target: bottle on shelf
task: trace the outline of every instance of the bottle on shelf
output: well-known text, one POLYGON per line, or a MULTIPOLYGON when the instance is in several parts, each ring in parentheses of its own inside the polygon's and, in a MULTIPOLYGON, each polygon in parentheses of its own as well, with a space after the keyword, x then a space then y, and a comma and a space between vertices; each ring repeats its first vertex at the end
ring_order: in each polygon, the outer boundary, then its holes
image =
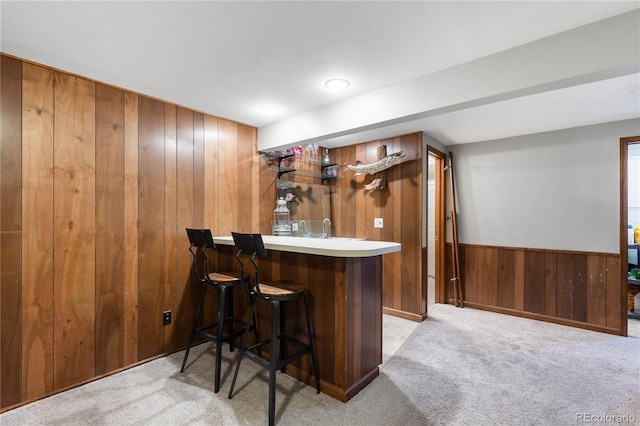
POLYGON ((272 230, 272 234, 278 236, 291 236, 291 227, 290 212, 287 206, 286 200, 281 196, 277 201, 276 208, 273 213, 272 230))

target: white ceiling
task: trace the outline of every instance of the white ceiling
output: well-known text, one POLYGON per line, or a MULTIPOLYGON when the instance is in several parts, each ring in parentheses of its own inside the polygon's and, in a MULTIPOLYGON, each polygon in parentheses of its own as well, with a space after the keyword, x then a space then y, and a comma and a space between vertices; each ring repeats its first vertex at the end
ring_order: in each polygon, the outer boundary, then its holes
MULTIPOLYGON (((585 25, 640 8, 640 1, 497 1, 319 2, 124 1, 46 2, 1 0, 0 5, 1 31, 0 45, 2 52, 211 114, 259 127, 272 126, 318 108, 329 108, 348 99, 406 82, 585 25), (329 93, 323 86, 325 79, 344 76, 352 85, 340 94, 329 93), (281 112, 267 117, 258 110, 263 104, 277 105, 281 112)), ((448 112, 427 114, 422 118, 365 130, 355 128, 327 138, 324 146, 337 146, 421 130, 445 145, 477 141, 640 117, 640 76, 636 68, 634 73, 448 112)))

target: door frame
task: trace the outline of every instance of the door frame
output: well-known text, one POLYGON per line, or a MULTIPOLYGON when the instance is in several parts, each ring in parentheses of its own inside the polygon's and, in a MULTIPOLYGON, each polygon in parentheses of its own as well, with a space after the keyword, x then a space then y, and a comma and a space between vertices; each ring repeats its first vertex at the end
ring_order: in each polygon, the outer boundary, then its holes
POLYGON ((433 156, 436 161, 434 166, 435 188, 435 226, 436 230, 435 253, 435 303, 446 303, 445 268, 446 231, 445 208, 446 197, 445 190, 445 178, 444 174, 445 166, 446 154, 427 143, 426 149, 427 153, 427 175, 428 173, 428 157, 433 156))
POLYGON ((620 334, 624 336, 628 335, 627 293, 628 291, 628 237, 627 231, 628 221, 628 147, 632 144, 640 143, 640 136, 620 138, 620 279, 621 321, 620 334))

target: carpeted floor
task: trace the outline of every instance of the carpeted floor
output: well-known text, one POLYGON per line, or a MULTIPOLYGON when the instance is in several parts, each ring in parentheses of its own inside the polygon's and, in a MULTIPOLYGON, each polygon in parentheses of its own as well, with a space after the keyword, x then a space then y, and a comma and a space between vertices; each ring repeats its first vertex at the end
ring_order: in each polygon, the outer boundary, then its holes
MULTIPOLYGON (((345 405, 285 375, 279 375, 276 420, 280 425, 571 425, 583 423, 640 424, 640 339, 626 338, 466 308, 459 309, 449 305, 436 305, 429 311, 430 317, 420 324, 398 352, 382 367, 380 376, 345 405)), ((267 374, 250 362, 243 362, 234 399, 226 399, 231 379, 228 371, 222 378, 221 393, 212 393, 212 345, 201 345, 192 350, 186 373, 179 373, 183 352, 178 353, 16 409, 0 415, 0 425, 263 425, 267 418, 267 374)), ((225 348, 223 370, 233 359, 225 348)))

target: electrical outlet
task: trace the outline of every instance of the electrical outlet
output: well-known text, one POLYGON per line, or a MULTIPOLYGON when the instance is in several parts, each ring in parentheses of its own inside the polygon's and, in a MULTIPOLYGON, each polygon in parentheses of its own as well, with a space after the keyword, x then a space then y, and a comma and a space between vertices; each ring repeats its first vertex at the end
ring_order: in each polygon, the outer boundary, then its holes
POLYGON ((163 312, 163 325, 167 325, 171 324, 172 320, 172 314, 171 310, 169 310, 163 312))
POLYGON ((374 228, 383 228, 383 218, 374 218, 374 228))

